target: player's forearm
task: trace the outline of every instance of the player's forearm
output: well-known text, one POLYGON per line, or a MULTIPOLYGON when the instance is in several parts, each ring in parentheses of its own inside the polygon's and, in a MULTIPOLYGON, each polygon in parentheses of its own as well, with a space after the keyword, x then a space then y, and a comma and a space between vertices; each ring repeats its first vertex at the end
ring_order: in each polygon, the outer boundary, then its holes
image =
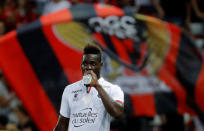
POLYGON ((102 85, 98 85, 98 87, 96 87, 97 90, 99 94, 106 109, 109 114, 114 117, 119 117, 123 114, 124 110, 124 109, 123 105, 113 100, 106 92, 101 86, 102 85))
POLYGON ((62 125, 57 125, 54 130, 55 131, 67 131, 68 129, 66 126, 62 125))
POLYGON ((56 126, 53 131, 67 131, 68 129, 69 123, 68 125, 69 121, 69 118, 66 118, 60 115, 56 126))

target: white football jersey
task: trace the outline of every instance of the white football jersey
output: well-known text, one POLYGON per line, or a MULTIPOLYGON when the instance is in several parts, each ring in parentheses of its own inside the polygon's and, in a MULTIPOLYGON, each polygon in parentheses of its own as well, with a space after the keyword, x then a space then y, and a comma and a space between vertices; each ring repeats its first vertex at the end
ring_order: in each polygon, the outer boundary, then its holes
MULTIPOLYGON (((62 97, 61 107, 60 112, 61 115, 70 119, 69 124, 69 131, 109 131, 110 129, 110 121, 111 117, 108 112, 107 112, 97 91, 94 87, 88 87, 88 88, 83 84, 82 80, 67 86, 64 91, 62 97)), ((120 87, 116 85, 114 85, 106 81, 102 78, 98 79, 99 83, 105 90, 113 100, 123 103, 124 103, 124 94, 120 87)))

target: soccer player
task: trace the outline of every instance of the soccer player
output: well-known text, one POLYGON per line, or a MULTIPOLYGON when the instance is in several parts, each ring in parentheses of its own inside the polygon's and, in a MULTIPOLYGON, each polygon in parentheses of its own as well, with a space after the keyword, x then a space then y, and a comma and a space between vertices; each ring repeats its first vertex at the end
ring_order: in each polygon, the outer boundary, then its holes
POLYGON ((55 131, 110 131, 110 123, 111 117, 119 117, 123 114, 124 110, 124 94, 120 87, 116 85, 110 83, 100 76, 100 70, 103 65, 102 60, 101 62, 102 57, 101 50, 96 46, 88 44, 84 49, 83 58, 82 57, 81 67, 83 75, 83 78, 86 78, 67 86, 63 92, 61 105, 59 118, 56 126, 54 130, 55 131), (88 85, 87 83, 89 79, 85 76, 89 76, 90 79, 91 77, 91 81, 88 85))

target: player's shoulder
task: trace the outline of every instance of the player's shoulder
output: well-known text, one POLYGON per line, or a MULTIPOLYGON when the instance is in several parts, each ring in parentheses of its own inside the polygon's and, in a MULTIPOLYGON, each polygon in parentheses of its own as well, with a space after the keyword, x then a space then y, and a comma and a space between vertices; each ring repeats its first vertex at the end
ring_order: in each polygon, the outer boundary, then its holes
POLYGON ((102 77, 99 79, 99 83, 103 85, 103 87, 112 88, 121 88, 119 86, 110 82, 106 80, 102 77))
POLYGON ((76 89, 76 88, 81 86, 81 80, 76 82, 75 82, 66 86, 64 90, 64 92, 66 92, 76 89))

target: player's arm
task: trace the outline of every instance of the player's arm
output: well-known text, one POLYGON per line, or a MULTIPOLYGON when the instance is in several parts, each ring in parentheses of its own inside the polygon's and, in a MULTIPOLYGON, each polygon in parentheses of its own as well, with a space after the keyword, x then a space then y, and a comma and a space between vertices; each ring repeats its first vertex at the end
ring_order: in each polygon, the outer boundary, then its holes
POLYGON ((69 122, 69 118, 64 117, 60 115, 58 119, 58 121, 56 127, 55 126, 54 131, 67 131, 68 130, 69 122))
POLYGON ((122 115, 124 111, 124 104, 116 101, 111 98, 107 93, 98 82, 98 81, 95 74, 94 75, 93 71, 89 72, 91 73, 93 79, 90 86, 94 86, 98 92, 106 109, 109 114, 114 117, 118 117, 122 116, 122 115))
POLYGON ((70 111, 68 98, 69 92, 68 87, 65 87, 64 91, 63 91, 61 103, 60 114, 58 120, 58 121, 54 130, 55 131, 67 131, 69 126, 69 119, 70 121, 69 117, 70 119, 69 115, 70 117, 69 113, 70 111))
POLYGON ((106 109, 109 114, 114 117, 118 117, 122 116, 122 115, 124 111, 124 104, 116 101, 112 99, 102 87, 99 83, 95 88, 96 88, 99 94, 106 109))

